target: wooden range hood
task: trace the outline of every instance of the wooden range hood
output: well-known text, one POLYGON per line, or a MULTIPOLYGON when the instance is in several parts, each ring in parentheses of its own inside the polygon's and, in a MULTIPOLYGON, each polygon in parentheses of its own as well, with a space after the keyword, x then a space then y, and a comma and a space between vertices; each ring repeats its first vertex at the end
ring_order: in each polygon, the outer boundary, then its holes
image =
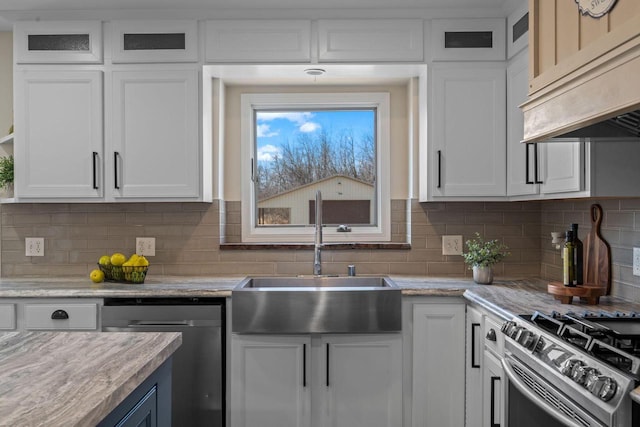
POLYGON ((558 136, 603 137, 612 136, 640 136, 640 0, 617 0, 612 10, 600 19, 581 14, 575 1, 559 0, 529 0, 529 43, 530 47, 529 100, 521 105, 524 115, 524 142, 547 142, 558 136))

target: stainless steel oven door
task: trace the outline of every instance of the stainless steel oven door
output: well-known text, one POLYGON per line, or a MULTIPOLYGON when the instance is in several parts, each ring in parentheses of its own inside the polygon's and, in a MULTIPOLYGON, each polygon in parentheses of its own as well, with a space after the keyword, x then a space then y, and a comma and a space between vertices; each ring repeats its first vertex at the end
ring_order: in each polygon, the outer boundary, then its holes
POLYGON ((519 427, 537 427, 541 426, 550 427, 603 427, 607 426, 576 404, 569 398, 560 392, 543 378, 518 360, 507 353, 502 360, 502 364, 506 380, 506 403, 508 426, 519 427))

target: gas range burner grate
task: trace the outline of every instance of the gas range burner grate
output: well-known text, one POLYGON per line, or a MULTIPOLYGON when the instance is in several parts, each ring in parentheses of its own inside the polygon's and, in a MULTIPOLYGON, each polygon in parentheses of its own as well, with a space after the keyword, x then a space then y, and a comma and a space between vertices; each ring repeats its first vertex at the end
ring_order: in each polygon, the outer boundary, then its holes
POLYGON ((571 345, 582 349, 598 360, 640 379, 640 314, 635 312, 629 313, 586 312, 581 314, 573 313, 560 314, 555 312, 547 315, 537 312, 530 316, 521 316, 525 319, 571 345))

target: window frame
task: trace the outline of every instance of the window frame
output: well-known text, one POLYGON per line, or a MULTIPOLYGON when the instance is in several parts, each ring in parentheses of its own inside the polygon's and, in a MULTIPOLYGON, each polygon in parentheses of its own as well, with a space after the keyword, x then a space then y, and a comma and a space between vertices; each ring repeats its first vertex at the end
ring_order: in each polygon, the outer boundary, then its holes
POLYGON ((254 110, 312 109, 323 109, 375 108, 377 113, 376 122, 376 165, 377 169, 376 184, 376 209, 378 216, 376 225, 352 227, 352 232, 338 232, 336 227, 323 227, 324 242, 389 242, 391 238, 390 189, 390 98, 389 92, 345 92, 343 93, 246 93, 241 95, 241 140, 242 176, 241 180, 242 194, 242 242, 251 243, 312 243, 314 238, 314 227, 310 225, 304 226, 258 227, 256 223, 256 199, 254 195, 254 183, 251 178, 255 151, 255 117, 254 110))

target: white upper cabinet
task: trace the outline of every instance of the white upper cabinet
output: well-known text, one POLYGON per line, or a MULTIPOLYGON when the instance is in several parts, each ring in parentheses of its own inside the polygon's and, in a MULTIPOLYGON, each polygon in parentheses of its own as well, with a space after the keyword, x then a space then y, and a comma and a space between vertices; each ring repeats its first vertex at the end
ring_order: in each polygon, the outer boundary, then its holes
POLYGON ((423 19, 376 19, 346 20, 318 20, 318 62, 355 62, 376 61, 422 62, 424 58, 424 48, 423 19))
POLYGON ((503 61, 505 57, 505 20, 500 18, 493 19, 434 19, 431 23, 431 60, 436 61, 503 61))
POLYGON ((221 62, 309 62, 311 58, 311 21, 307 20, 212 20, 206 22, 205 55, 205 60, 210 63, 221 62))
POLYGON ((103 59, 102 36, 102 23, 98 21, 17 21, 14 26, 13 34, 14 40, 14 54, 16 63, 20 64, 33 63, 101 63, 103 59))
POLYGON ((524 48, 528 46, 528 32, 529 28, 528 17, 528 2, 523 0, 520 7, 509 15, 507 19, 507 55, 509 59, 513 57, 524 48))
POLYGON ((194 70, 170 70, 166 71, 150 68, 146 70, 113 72, 111 140, 111 150, 108 154, 108 171, 114 171, 108 185, 114 198, 190 198, 197 199, 200 193, 200 160, 198 121, 198 72, 194 70))
POLYGON ((525 50, 510 62, 507 69, 507 152, 508 156, 507 165, 507 195, 512 196, 537 194, 539 178, 536 157, 540 151, 535 147, 522 143, 524 124, 524 117, 519 105, 527 99, 528 73, 528 54, 525 50))
POLYGON ((103 118, 103 73, 99 71, 23 71, 16 73, 15 108, 15 189, 16 197, 29 198, 100 198, 103 194, 103 118))
POLYGON ((197 20, 161 20, 149 21, 123 20, 111 22, 111 32, 112 62, 118 63, 179 62, 196 62, 198 58, 197 27, 197 20))
POLYGON ((421 201, 450 199, 459 200, 475 200, 491 197, 504 197, 506 193, 506 89, 504 63, 442 63, 433 66, 431 80, 431 102, 428 140, 425 154, 421 154, 421 167, 426 167, 428 173, 422 175, 421 190, 421 201))

